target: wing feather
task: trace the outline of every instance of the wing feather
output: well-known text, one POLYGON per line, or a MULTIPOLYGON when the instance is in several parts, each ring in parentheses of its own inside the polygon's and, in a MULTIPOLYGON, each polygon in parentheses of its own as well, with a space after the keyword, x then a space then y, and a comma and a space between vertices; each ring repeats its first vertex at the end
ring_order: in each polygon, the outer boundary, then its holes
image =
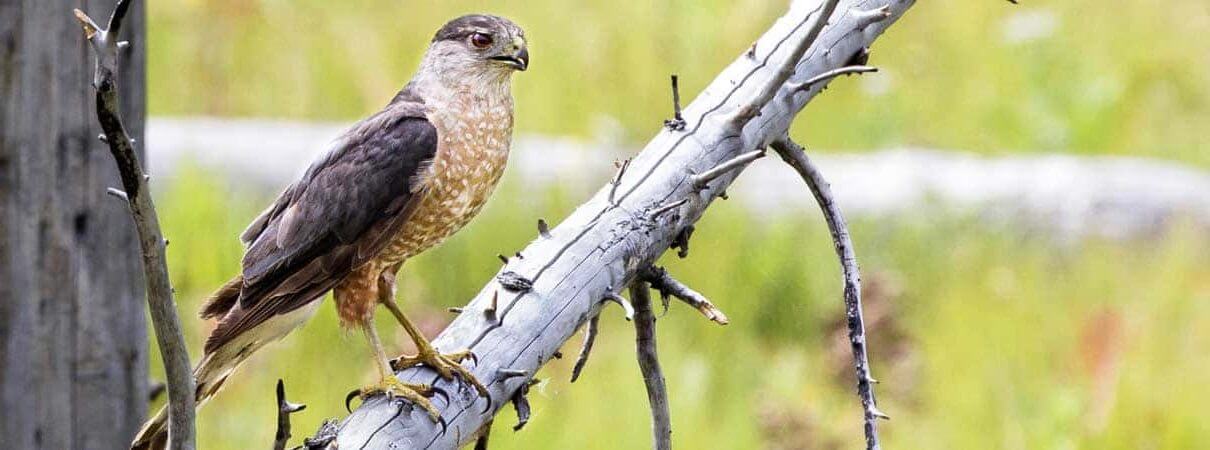
POLYGON ((325 156, 316 162, 246 229, 240 238, 249 246, 242 261, 243 284, 237 306, 222 320, 207 342, 207 352, 275 315, 291 311, 315 300, 355 269, 377 255, 406 221, 424 190, 418 175, 429 166, 436 152, 438 138, 436 129, 425 117, 423 104, 413 101, 395 101, 384 110, 355 126, 339 139, 325 156))

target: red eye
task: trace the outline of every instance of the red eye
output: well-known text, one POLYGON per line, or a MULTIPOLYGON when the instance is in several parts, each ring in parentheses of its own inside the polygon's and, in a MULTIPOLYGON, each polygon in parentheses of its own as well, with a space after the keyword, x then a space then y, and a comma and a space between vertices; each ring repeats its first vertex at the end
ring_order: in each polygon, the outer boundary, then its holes
POLYGON ((470 43, 475 47, 480 49, 484 49, 492 45, 493 41, 492 36, 482 33, 473 33, 470 38, 470 43))

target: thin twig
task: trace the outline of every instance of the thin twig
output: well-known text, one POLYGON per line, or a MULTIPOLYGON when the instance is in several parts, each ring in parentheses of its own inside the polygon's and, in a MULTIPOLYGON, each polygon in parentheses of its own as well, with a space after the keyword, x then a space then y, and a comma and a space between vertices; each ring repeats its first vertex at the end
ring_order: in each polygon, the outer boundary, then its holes
POLYGON ((583 369, 587 362, 595 341, 595 339, 599 331, 599 324, 600 318, 599 313, 590 318, 585 326, 582 347, 578 355, 572 371, 570 382, 574 383, 579 377, 583 369))
POLYGON ((731 119, 732 125, 740 129, 751 119, 759 115, 760 109, 772 99, 776 93, 794 73, 797 66, 806 52, 815 41, 822 30, 827 24, 840 0, 824 0, 817 14, 809 14, 803 19, 804 23, 814 17, 809 30, 797 41, 790 54, 776 69, 773 75, 761 88, 751 101, 736 110, 731 119))
POLYGON ((655 326, 655 318, 652 307, 647 282, 637 281, 630 286, 631 298, 635 308, 636 354, 646 389, 652 416, 653 448, 657 450, 671 450, 671 428, 668 397, 665 379, 659 362, 655 326))
POLYGON ((700 174, 692 175, 692 182, 695 189, 700 190, 705 189, 709 182, 728 172, 741 168, 756 160, 765 156, 765 151, 762 149, 741 154, 721 163, 710 169, 700 174))
POLYGON ((153 202, 131 138, 126 131, 119 113, 117 73, 119 64, 118 39, 123 21, 130 7, 130 0, 118 0, 106 30, 101 28, 86 14, 78 9, 74 10, 93 49, 96 61, 93 84, 96 91, 96 113, 112 155, 117 165, 140 242, 147 298, 154 328, 167 376, 169 409, 170 448, 174 450, 192 450, 195 446, 194 416, 195 412, 194 381, 190 368, 190 363, 176 311, 166 263, 164 241, 153 202))
POLYGON ((611 291, 605 294, 604 300, 616 303, 624 309, 625 319, 628 321, 632 321, 635 313, 633 306, 629 300, 611 291))
POLYGON ((672 296, 695 308, 710 320, 724 326, 730 322, 725 314, 709 301, 706 297, 670 276, 664 268, 656 266, 648 266, 640 270, 639 275, 643 280, 651 284, 653 288, 660 292, 663 297, 672 296))
POLYGON ((880 449, 877 433, 876 418, 890 418, 877 409, 868 360, 864 321, 862 314, 860 276, 854 249, 844 217, 835 203, 828 184, 822 175, 807 156, 803 148, 793 142, 787 134, 772 143, 772 147, 789 165, 795 169, 810 188, 824 215, 842 268, 844 283, 844 297, 849 335, 857 380, 858 393, 861 399, 864 412, 866 443, 869 450, 880 449))
POLYGON ((685 129, 686 123, 682 115, 678 82, 678 76, 675 74, 671 74, 671 85, 673 97, 674 115, 673 119, 664 120, 664 126, 673 131, 681 131, 685 129))
POLYGON ((799 92, 807 90, 811 88, 816 84, 836 77, 842 75, 859 74, 879 71, 877 67, 860 65, 848 66, 835 69, 820 74, 800 83, 791 83, 786 86, 790 92, 799 92))
POLYGON ((608 201, 611 205, 615 204, 615 198, 616 192, 620 184, 622 178, 629 166, 632 159, 627 158, 620 163, 614 177, 611 182, 611 187, 608 198, 608 201))
POLYGON ((306 404, 296 404, 287 402, 283 380, 279 379, 276 386, 276 395, 278 411, 277 418, 277 429, 275 435, 274 450, 284 450, 291 436, 291 427, 289 415, 301 411, 306 408, 306 404))
POLYGON ((650 213, 650 217, 654 219, 687 203, 689 199, 682 199, 677 201, 666 204, 656 208, 650 213))

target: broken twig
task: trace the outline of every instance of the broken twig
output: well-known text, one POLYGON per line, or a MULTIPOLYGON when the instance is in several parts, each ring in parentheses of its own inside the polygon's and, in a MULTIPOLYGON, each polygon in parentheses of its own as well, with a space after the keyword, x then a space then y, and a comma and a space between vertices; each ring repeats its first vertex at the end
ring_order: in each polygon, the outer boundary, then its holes
POLYGON ((675 131, 683 131, 687 125, 682 115, 678 82, 678 76, 675 74, 671 74, 671 85, 673 98, 674 114, 673 119, 668 119, 664 121, 664 126, 670 130, 675 131))
POLYGON ((664 268, 656 266, 648 266, 640 270, 639 275, 643 280, 647 282, 664 297, 674 297, 695 308, 710 320, 725 326, 729 321, 725 314, 709 301, 706 297, 670 276, 664 268))
POLYGON ((517 424, 514 425, 513 430, 518 431, 524 427, 528 422, 531 416, 531 408, 527 397, 530 387, 539 383, 539 380, 533 379, 521 385, 511 398, 518 420, 517 424))
POLYGON ((583 369, 587 362, 599 330, 599 324, 600 318, 599 313, 590 318, 584 328, 584 336, 582 346, 572 370, 570 382, 574 383, 579 377, 583 369))
POLYGON ((283 380, 279 379, 276 386, 276 395, 278 411, 277 416, 277 429, 275 435, 274 446, 274 450, 284 450, 291 436, 291 427, 289 415, 304 410, 307 406, 304 404, 296 404, 287 402, 283 380))
POLYGON ((705 189, 709 182, 724 174, 743 167, 756 160, 765 156, 765 150, 755 150, 750 152, 744 153, 721 163, 703 173, 692 176, 692 182, 695 189, 700 190, 705 189))

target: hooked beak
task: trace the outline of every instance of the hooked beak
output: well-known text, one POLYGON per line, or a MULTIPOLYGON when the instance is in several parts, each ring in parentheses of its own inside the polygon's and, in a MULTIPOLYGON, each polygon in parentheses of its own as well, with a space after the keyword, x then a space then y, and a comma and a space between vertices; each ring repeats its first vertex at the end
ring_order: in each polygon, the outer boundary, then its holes
POLYGON ((503 62, 507 64, 516 70, 521 71, 527 70, 529 59, 528 47, 522 46, 519 51, 511 55, 503 55, 492 57, 490 59, 503 62))

